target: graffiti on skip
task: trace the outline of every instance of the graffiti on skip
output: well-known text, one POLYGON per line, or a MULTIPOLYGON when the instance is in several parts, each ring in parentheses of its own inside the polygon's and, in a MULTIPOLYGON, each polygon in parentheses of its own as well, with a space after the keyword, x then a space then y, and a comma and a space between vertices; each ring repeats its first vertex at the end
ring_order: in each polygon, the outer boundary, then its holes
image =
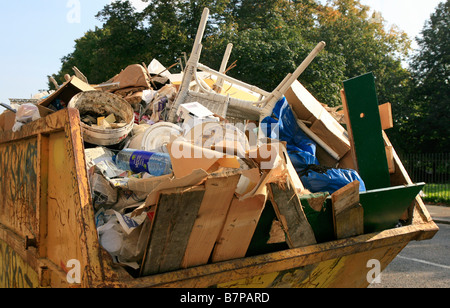
POLYGON ((36 172, 37 150, 37 140, 32 141, 27 141, 26 144, 22 143, 16 143, 8 144, 0 149, 0 167, 1 173, 0 182, 7 181, 10 185, 5 185, 9 191, 8 195, 13 203, 21 200, 31 204, 34 201, 36 193, 36 184, 37 176, 36 172))
POLYGON ((36 138, 19 142, 7 144, 0 146, 0 184, 0 217, 7 217, 7 225, 17 227, 23 230, 26 228, 33 234, 35 233, 36 224, 37 184, 37 174, 38 146, 36 138))
POLYGON ((31 288, 36 287, 32 281, 33 279, 29 277, 28 272, 26 269, 27 266, 19 255, 7 245, 1 242, 0 243, 0 288, 31 288))

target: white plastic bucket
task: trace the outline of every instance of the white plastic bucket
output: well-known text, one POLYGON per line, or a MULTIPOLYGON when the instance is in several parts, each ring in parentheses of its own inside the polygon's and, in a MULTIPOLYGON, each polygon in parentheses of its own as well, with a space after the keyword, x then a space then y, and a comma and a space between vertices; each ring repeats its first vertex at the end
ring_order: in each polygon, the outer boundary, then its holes
POLYGON ((169 122, 161 122, 155 124, 148 128, 145 132, 140 134, 133 137, 127 147, 131 149, 134 149, 146 151, 152 151, 160 149, 169 143, 171 135, 180 136, 183 134, 183 129, 177 125, 169 122))
POLYGON ((93 127, 81 122, 84 141, 88 143, 103 146, 109 146, 116 145, 128 137, 134 126, 134 111, 130 105, 130 104, 120 97, 111 93, 99 91, 88 91, 86 92, 82 92, 74 96, 69 103, 68 107, 78 109, 81 115, 88 112, 94 112, 100 114, 114 114, 117 120, 127 123, 124 127, 107 129, 99 127, 93 127))

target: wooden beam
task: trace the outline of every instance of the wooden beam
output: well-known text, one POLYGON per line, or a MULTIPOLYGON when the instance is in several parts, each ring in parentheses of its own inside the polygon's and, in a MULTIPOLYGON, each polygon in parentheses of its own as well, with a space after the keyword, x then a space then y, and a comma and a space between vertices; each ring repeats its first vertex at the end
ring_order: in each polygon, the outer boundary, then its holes
MULTIPOLYGON (((394 186, 408 184, 414 184, 395 150, 386 133, 383 130, 383 136, 386 146, 392 147, 393 161, 394 161, 395 171, 391 176, 391 186, 394 186)), ((432 221, 432 218, 429 213, 421 197, 417 196, 415 200, 407 212, 402 218, 410 223, 417 219, 417 223, 427 223, 432 221), (415 209, 417 209, 417 215, 414 215, 415 209)))
POLYGON ((358 163, 355 150, 355 146, 353 138, 352 127, 349 122, 349 113, 347 100, 346 95, 346 94, 343 88, 340 92, 341 96, 341 99, 343 104, 344 118, 346 122, 346 126, 348 134, 348 136, 350 144, 350 149, 349 153, 347 153, 346 157, 348 158, 346 159, 347 165, 349 165, 353 166, 353 169, 358 170, 358 163), (350 153, 351 158, 350 160, 349 154, 350 153))
POLYGON ((394 150, 392 146, 387 146, 385 147, 387 159, 389 171, 390 174, 394 174, 396 169, 395 170, 394 154, 394 150))

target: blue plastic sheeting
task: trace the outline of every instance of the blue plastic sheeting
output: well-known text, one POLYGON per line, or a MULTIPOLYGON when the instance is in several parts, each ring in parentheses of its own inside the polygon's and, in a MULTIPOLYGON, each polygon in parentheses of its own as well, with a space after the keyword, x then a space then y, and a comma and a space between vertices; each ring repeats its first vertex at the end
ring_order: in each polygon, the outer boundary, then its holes
POLYGON ((319 163, 316 157, 316 145, 301 129, 298 124, 290 106, 284 96, 276 105, 272 113, 272 117, 267 117, 262 121, 260 125, 267 137, 278 140, 287 142, 287 151, 292 162, 297 172, 300 172, 310 165, 317 165, 319 163))
POLYGON ((365 192, 366 190, 365 184, 359 175, 355 170, 347 169, 335 169, 331 168, 322 170, 313 170, 316 169, 324 169, 318 166, 310 166, 310 168, 303 171, 300 177, 305 188, 314 193, 317 192, 324 192, 326 191, 332 194, 343 187, 355 181, 356 180, 360 182, 359 192, 365 192))
POLYGON ((356 180, 360 181, 360 192, 366 191, 364 182, 356 171, 349 169, 340 169, 324 168, 320 167, 316 155, 317 144, 309 138, 298 125, 292 110, 284 96, 276 105, 273 110, 271 117, 266 117, 261 123, 260 127, 268 138, 287 142, 287 151, 294 167, 296 171, 299 175, 306 189, 313 193, 322 192, 328 192, 331 194, 350 183, 356 180))

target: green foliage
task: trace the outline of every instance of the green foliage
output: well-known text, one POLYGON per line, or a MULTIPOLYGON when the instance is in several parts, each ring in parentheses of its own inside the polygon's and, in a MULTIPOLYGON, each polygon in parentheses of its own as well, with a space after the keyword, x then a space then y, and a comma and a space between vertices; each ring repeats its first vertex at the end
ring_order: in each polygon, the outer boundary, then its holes
POLYGON ((448 137, 450 134, 450 86, 450 1, 441 2, 421 32, 421 36, 417 40, 419 45, 419 49, 412 59, 411 65, 414 85, 411 92, 409 103, 409 117, 406 123, 410 141, 422 152, 447 152, 450 148, 450 141, 448 137))
POLYGON ((425 196, 423 196, 423 200, 428 203, 450 205, 450 184, 427 184, 424 188, 424 192, 425 196))

